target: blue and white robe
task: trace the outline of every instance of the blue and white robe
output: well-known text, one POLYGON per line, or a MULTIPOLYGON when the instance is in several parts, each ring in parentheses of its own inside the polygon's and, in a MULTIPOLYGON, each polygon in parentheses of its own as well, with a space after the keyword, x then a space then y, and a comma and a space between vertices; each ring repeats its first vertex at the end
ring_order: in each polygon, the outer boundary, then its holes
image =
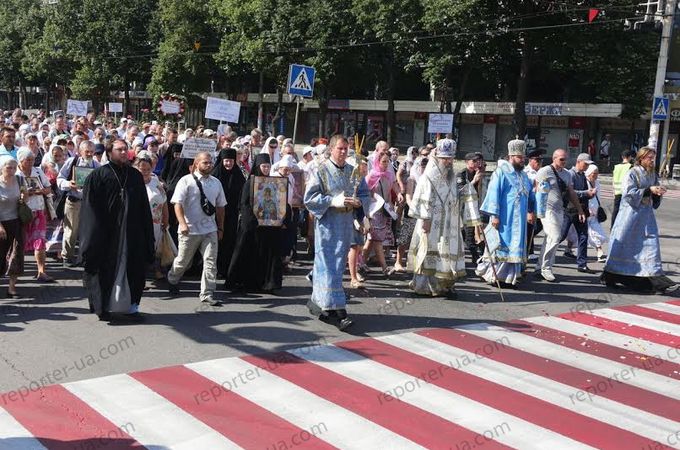
POLYGON ((311 174, 304 198, 304 205, 315 218, 315 254, 313 272, 313 286, 312 301, 323 310, 331 310, 346 309, 346 298, 342 283, 343 275, 347 261, 348 252, 352 243, 354 214, 354 208, 336 207, 331 205, 333 198, 341 194, 350 197, 356 195, 361 200, 365 213, 369 202, 369 191, 364 179, 356 174, 352 165, 347 164, 341 169, 334 165, 329 159, 319 164, 315 172, 311 174))
POLYGON ((614 223, 610 238, 610 251, 604 270, 614 274, 641 277, 652 277, 664 275, 660 251, 659 232, 654 213, 651 194, 647 191, 651 186, 658 185, 656 173, 649 174, 641 166, 635 166, 625 175, 622 185, 622 197, 619 212, 614 223))
POLYGON ((525 172, 515 170, 511 164, 504 160, 500 160, 489 184, 486 196, 480 209, 482 213, 499 218, 500 222, 498 229, 500 237, 500 245, 492 258, 486 253, 479 263, 476 273, 490 283, 495 283, 495 278, 491 264, 491 259, 496 263, 495 270, 499 281, 514 285, 521 276, 522 267, 526 264, 527 256, 527 213, 535 211, 535 196, 532 184, 525 172))

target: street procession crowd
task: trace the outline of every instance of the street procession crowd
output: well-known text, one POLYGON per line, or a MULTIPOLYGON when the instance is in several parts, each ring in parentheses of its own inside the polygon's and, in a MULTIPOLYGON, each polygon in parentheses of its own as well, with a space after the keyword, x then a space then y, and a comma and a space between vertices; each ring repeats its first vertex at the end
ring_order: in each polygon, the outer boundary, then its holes
POLYGON ((578 272, 596 274, 588 265, 588 247, 595 248, 597 261, 605 264, 598 280, 610 288, 622 287, 641 292, 669 292, 677 287, 663 272, 655 213, 665 192, 655 172, 656 149, 649 147, 623 152, 623 161, 613 168, 615 204, 610 218, 600 202, 599 170, 590 153, 579 154, 573 167, 567 170, 568 153, 556 148, 549 161, 542 150, 528 150, 524 140, 509 141, 507 154, 489 176, 481 153, 467 152, 463 171, 454 171, 457 142, 448 136, 426 145, 408 148, 404 156, 387 142, 379 139, 369 153, 360 137, 337 135, 313 140, 299 155, 291 138, 266 135, 257 127, 243 137, 224 125, 217 132, 202 126, 180 132, 169 123, 100 120, 92 113, 69 120, 63 113, 47 117, 44 111, 26 117, 20 109, 3 113, 0 134, 0 271, 8 277, 7 298, 20 298, 16 283, 24 271, 24 254, 35 253, 37 282, 55 282, 47 271, 46 257, 52 255, 67 267, 83 267, 83 282, 91 311, 104 321, 144 319, 138 309, 149 276, 166 285, 170 295, 179 295, 182 278, 192 271, 201 278, 199 301, 215 307, 222 303, 214 296, 219 278, 230 291, 277 293, 304 245, 315 262, 307 277, 313 286, 307 306, 312 315, 345 331, 353 322, 347 311, 343 276, 348 270, 350 288, 363 290, 367 275, 390 278, 397 272, 413 272, 409 287, 417 296, 457 298, 456 283, 472 273, 497 289, 515 289, 525 278, 533 262, 537 276, 548 282, 560 282, 552 270, 559 245, 566 241, 565 256, 574 259, 578 272), (182 147, 193 138, 214 139, 216 152, 200 151, 188 157, 182 147), (540 252, 533 247, 538 234, 544 234, 540 252), (380 267, 379 274, 367 267, 372 264, 380 267))

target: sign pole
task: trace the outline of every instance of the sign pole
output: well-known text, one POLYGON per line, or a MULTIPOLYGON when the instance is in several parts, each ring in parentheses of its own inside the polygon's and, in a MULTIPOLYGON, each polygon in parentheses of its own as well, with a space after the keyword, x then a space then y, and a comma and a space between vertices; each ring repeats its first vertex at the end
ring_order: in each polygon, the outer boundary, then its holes
POLYGON ((293 135, 292 139, 294 144, 296 143, 296 139, 298 122, 299 113, 300 105, 300 96, 297 96, 296 110, 294 124, 293 135))

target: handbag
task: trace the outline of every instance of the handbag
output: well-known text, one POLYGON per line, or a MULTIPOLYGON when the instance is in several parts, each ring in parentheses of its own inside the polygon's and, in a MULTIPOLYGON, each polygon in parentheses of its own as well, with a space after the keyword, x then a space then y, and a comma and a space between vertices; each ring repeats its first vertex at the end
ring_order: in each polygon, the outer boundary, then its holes
MULTIPOLYGON (((33 212, 30 207, 26 204, 24 200, 20 199, 18 202, 18 216, 20 221, 22 225, 29 223, 33 220, 33 212)), ((22 180, 19 176, 16 176, 17 181, 21 187, 23 183, 22 180)))
POLYGON ((602 223, 606 221, 608 217, 607 216, 606 212, 602 206, 601 206, 599 198, 599 195, 596 194, 596 199, 598 204, 597 215, 597 219, 599 223, 602 223))
POLYGON ((173 264, 173 262, 178 253, 177 247, 175 246, 174 242, 171 237, 168 230, 166 230, 162 235, 160 244, 158 248, 156 256, 159 258, 161 267, 167 267, 173 264))
POLYGON ((193 177, 198 187, 200 194, 200 201, 201 207, 203 211, 206 215, 211 216, 215 214, 216 210, 215 206, 209 201, 205 195, 202 185, 196 176, 192 174, 193 177))
POLYGON ((31 222, 33 219, 33 212, 29 206, 22 200, 19 200, 18 205, 18 214, 20 222, 24 225, 31 222))

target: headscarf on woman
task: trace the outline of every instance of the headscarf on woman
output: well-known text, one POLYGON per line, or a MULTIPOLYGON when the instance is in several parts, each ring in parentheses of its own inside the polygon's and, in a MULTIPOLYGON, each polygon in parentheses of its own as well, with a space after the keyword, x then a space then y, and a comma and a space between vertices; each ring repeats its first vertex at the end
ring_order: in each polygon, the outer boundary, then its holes
POLYGON ((381 179, 384 179, 387 183, 390 188, 395 180, 395 176, 393 171, 389 163, 387 169, 383 171, 380 166, 379 161, 375 161, 371 170, 367 176, 366 181, 370 190, 372 190, 377 186, 381 179))

